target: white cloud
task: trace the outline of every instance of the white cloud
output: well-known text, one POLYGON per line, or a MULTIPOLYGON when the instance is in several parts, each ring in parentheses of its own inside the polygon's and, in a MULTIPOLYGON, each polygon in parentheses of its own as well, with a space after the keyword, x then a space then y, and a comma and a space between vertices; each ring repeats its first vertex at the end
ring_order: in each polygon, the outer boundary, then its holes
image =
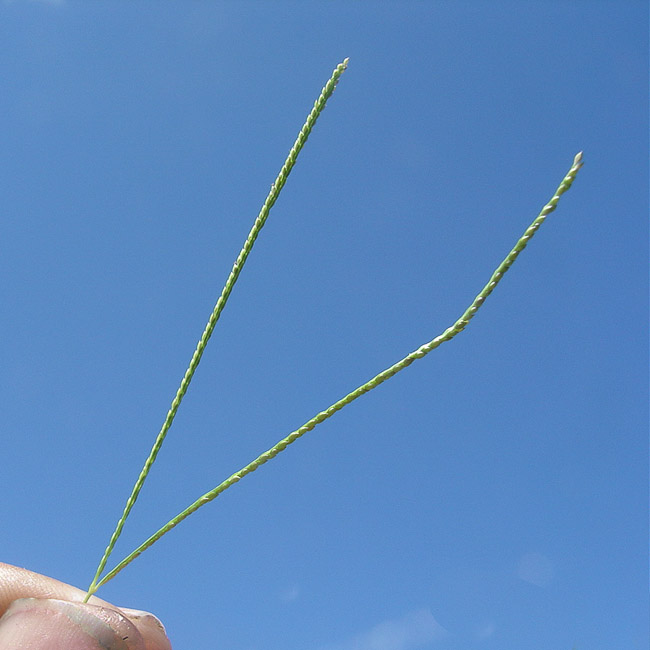
POLYGON ((494 634, 496 630, 496 626, 493 622, 489 622, 479 629, 477 633, 477 639, 485 639, 490 637, 494 634))
POLYGON ((554 574, 554 568, 552 562, 545 556, 539 553, 532 552, 526 554, 519 560, 517 574, 519 578, 537 586, 543 587, 549 584, 553 578, 554 574))
POLYGON ((280 594, 280 599, 284 602, 291 602, 296 600, 299 596, 301 591, 299 585, 295 584, 283 590, 280 594))
POLYGON ((401 618, 388 620, 378 624, 369 630, 360 633, 341 643, 326 646, 321 650, 409 650, 413 648, 423 647, 446 636, 448 632, 435 619, 428 609, 421 609, 410 613, 401 618))

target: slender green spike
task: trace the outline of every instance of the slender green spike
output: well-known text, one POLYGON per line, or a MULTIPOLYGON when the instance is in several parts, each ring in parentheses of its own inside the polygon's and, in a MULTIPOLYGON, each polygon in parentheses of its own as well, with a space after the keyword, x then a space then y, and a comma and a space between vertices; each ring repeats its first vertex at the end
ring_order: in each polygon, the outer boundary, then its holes
POLYGON ((398 362, 377 375, 317 415, 244 467, 198 499, 154 534, 104 576, 102 580, 96 585, 95 590, 111 579, 137 557, 173 528, 203 505, 207 504, 231 486, 280 453, 296 440, 341 409, 362 395, 370 391, 408 366, 416 360, 420 359, 445 342, 450 340, 465 328, 481 306, 494 289, 550 213, 555 209, 562 194, 570 188, 582 164, 582 151, 576 155, 572 166, 549 202, 544 206, 539 215, 528 228, 493 274, 489 281, 458 320, 441 334, 415 350, 398 362))
POLYGON ((98 581, 121 533, 125 522, 132 509, 169 430, 217 322, 255 242, 293 167, 317 120, 334 91, 339 79, 347 67, 349 59, 347 58, 338 65, 316 101, 268 194, 262 207, 234 264, 198 344, 168 412, 166 418, 127 501, 122 514, 111 537, 85 598, 85 603, 99 586, 98 581))

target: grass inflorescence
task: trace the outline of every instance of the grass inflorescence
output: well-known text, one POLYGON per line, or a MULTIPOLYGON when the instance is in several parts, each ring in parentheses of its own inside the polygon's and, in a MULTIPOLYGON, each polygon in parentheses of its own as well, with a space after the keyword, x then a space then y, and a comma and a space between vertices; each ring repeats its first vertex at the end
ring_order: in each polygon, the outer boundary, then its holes
POLYGON ((233 266, 189 364, 160 431, 137 479, 87 592, 86 601, 104 584, 114 577, 131 562, 164 535, 199 508, 213 500, 231 486, 273 458, 302 436, 362 395, 370 391, 442 344, 452 339, 465 328, 551 212, 555 209, 562 194, 570 188, 582 164, 582 152, 576 155, 572 165, 552 197, 494 272, 488 282, 460 317, 441 333, 316 415, 210 491, 203 495, 172 519, 102 577, 102 573, 162 445, 218 320, 252 248, 297 159, 315 124, 348 64, 348 58, 338 65, 316 101, 266 199, 233 266))

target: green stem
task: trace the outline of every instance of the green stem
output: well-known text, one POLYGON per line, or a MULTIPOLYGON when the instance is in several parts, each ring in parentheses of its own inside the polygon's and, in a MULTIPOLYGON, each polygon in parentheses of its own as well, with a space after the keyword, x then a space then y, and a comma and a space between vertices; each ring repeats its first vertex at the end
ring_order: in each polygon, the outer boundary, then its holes
POLYGON ((216 324, 258 236, 292 169, 317 120, 335 89, 339 79, 347 67, 347 57, 334 71, 330 79, 324 87, 289 153, 283 166, 271 188, 265 201, 232 268, 219 298, 205 328, 158 435, 127 501, 122 514, 111 537, 85 598, 85 603, 104 581, 98 582, 108 559, 122 531, 124 524, 132 509, 169 430, 216 324))
POLYGON ((522 251, 547 217, 556 207, 561 195, 570 188, 582 164, 582 151, 575 156, 571 168, 559 186, 554 195, 492 275, 489 281, 466 310, 455 323, 438 336, 415 350, 398 362, 374 377, 317 415, 213 489, 202 496, 171 520, 124 559, 97 584, 96 588, 106 583, 155 542, 202 506, 210 502, 231 486, 277 455, 295 441, 316 426, 359 397, 373 389, 408 366, 416 360, 420 359, 445 342, 450 340, 464 329, 522 251))

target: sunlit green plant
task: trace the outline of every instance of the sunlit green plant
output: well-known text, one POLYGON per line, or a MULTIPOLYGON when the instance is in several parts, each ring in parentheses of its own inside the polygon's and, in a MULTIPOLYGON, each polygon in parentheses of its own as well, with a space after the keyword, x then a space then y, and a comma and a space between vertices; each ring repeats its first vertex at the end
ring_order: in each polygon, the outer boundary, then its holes
POLYGON ((379 385, 456 335, 464 329, 550 213, 555 209, 562 194, 570 188, 582 164, 582 152, 576 155, 572 165, 552 197, 494 272, 488 282, 460 317, 447 329, 318 414, 197 500, 172 519, 102 577, 105 567, 167 434, 215 327, 252 248, 296 161, 315 124, 348 64, 346 58, 335 70, 316 101, 266 199, 233 266, 194 353, 158 435, 127 501, 85 597, 85 602, 102 586, 160 538, 203 505, 207 504, 232 485, 277 455, 296 440, 351 402, 379 385))

